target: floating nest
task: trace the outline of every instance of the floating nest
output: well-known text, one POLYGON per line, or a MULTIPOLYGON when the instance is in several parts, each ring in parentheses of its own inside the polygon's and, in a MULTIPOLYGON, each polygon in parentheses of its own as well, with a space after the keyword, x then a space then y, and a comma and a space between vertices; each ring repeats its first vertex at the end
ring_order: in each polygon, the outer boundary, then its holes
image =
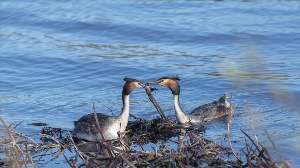
POLYGON ((75 143, 68 131, 58 128, 44 127, 39 135, 44 140, 49 140, 37 143, 32 140, 30 136, 17 132, 13 129, 7 126, 2 129, 7 133, 0 136, 0 150, 6 157, 0 159, 0 167, 32 167, 45 165, 49 162, 59 158, 65 158, 67 164, 71 167, 275 167, 290 167, 288 162, 284 161, 276 161, 272 159, 267 150, 263 145, 258 142, 253 140, 249 135, 244 132, 245 136, 245 146, 240 152, 241 157, 244 157, 243 161, 234 158, 232 152, 229 148, 216 144, 216 142, 204 138, 199 132, 202 129, 196 128, 183 128, 173 123, 166 123, 159 119, 150 121, 142 120, 138 120, 129 124, 127 133, 123 137, 113 141, 85 142, 75 143), (140 145, 140 137, 147 146, 147 142, 152 142, 153 149, 143 148, 136 150, 133 145, 140 145), (177 140, 169 137, 178 137, 177 140), (173 145, 177 145, 175 149, 173 145))
POLYGON ((8 126, 0 116, 0 121, 3 125, 3 131, 6 134, 0 135, 0 152, 5 153, 6 158, 0 160, 0 167, 35 167, 40 165, 43 160, 54 160, 62 156, 71 167, 275 167, 290 167, 286 161, 280 162, 273 161, 267 150, 259 143, 255 141, 247 134, 243 132, 246 136, 245 141, 245 148, 241 149, 240 154, 246 158, 243 162, 236 155, 232 148, 224 147, 219 145, 214 141, 203 138, 201 133, 204 129, 204 125, 199 125, 194 127, 179 125, 171 121, 166 117, 148 89, 147 93, 150 99, 161 115, 161 118, 150 120, 138 119, 128 124, 127 132, 123 133, 117 140, 109 141, 100 140, 96 142, 75 141, 70 135, 70 131, 59 129, 61 128, 44 127, 39 135, 42 141, 38 143, 34 142, 29 136, 17 132, 8 126), (152 149, 144 146, 152 143, 152 149), (139 151, 134 146, 140 146, 139 151), (178 137, 175 141, 173 137, 178 137))
MULTIPOLYGON (((166 141, 173 137, 183 134, 187 131, 189 130, 193 130, 192 128, 185 126, 177 124, 174 122, 170 121, 170 120, 166 121, 160 118, 158 118, 151 120, 139 119, 135 120, 137 121, 129 122, 128 126, 128 131, 126 135, 133 141, 137 141, 141 144, 150 143, 148 142, 156 143, 159 141, 166 141)), ((205 127, 201 124, 197 130, 199 131, 203 131, 205 127)))

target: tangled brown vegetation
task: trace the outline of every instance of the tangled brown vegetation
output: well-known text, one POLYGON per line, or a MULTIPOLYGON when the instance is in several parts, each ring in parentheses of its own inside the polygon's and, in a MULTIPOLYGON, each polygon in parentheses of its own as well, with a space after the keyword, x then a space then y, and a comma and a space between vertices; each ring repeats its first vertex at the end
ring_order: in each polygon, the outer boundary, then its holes
MULTIPOLYGON (((161 117, 153 120, 138 119, 129 123, 127 132, 123 133, 119 133, 119 139, 112 141, 105 141, 100 135, 97 142, 87 142, 80 140, 73 139, 69 131, 63 130, 59 128, 44 127, 39 135, 41 141, 35 142, 31 136, 16 132, 16 126, 7 125, 0 115, 1 126, 0 147, 0 152, 3 153, 0 163, 0 167, 36 167, 43 162, 45 164, 59 158, 64 158, 68 165, 75 168, 80 167, 251 167, 291 167, 287 161, 274 161, 268 151, 257 139, 253 140, 253 138, 244 131, 245 139, 245 146, 238 154, 232 146, 230 138, 230 125, 233 113, 227 118, 229 148, 217 144, 216 141, 206 139, 199 132, 203 131, 203 124, 196 127, 188 127, 177 124, 166 117, 162 111, 160 111, 161 117), (154 144, 149 148, 146 144, 154 144)), ((161 109, 151 94, 151 92, 146 92, 158 111, 161 109)), ((101 130, 99 124, 97 124, 100 134, 101 130)), ((94 106, 94 113, 96 111, 94 106)))

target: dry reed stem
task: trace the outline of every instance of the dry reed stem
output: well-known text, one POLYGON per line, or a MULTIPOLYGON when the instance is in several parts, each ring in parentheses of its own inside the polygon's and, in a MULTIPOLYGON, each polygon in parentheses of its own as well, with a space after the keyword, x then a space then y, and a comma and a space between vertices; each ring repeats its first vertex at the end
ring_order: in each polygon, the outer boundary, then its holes
MULTIPOLYGON (((93 111, 95 118, 97 127, 99 132, 101 136, 101 140, 99 142, 106 148, 110 155, 111 159, 112 160, 116 160, 117 153, 119 153, 119 155, 127 164, 132 166, 133 164, 127 160, 127 159, 122 156, 122 152, 124 155, 125 151, 113 146, 109 140, 105 141, 102 130, 99 123, 98 118, 96 112, 95 105, 93 102, 93 111)), ((119 141, 123 147, 128 148, 128 145, 124 145, 126 144, 121 140, 121 136, 119 136, 119 141)))
MULTIPOLYGON (((14 167, 21 167, 23 166, 27 167, 26 163, 31 163, 32 167, 34 167, 34 165, 31 157, 25 153, 18 143, 19 139, 21 136, 24 137, 23 135, 19 134, 14 134, 18 137, 16 139, 13 134, 13 133, 7 125, 6 123, 0 115, 0 120, 4 127, 4 131, 7 136, 8 134, 10 145, 6 148, 5 152, 7 163, 11 163, 10 164, 9 166, 14 167)), ((26 145, 24 151, 28 151, 27 148, 27 146, 26 145)))
POLYGON ((80 151, 80 150, 77 146, 77 145, 74 141, 72 137, 70 137, 71 144, 72 144, 75 149, 76 153, 87 166, 88 162, 88 161, 90 157, 84 153, 80 151))
MULTIPOLYGON (((236 104, 233 109, 232 109, 230 114, 228 115, 227 120, 227 136, 229 145, 233 154, 238 161, 242 162, 240 158, 239 158, 237 153, 235 151, 232 145, 231 140, 230 128, 231 122, 236 108, 236 104)), ((232 107, 232 95, 231 93, 230 102, 230 107, 232 107)))
MULTIPOLYGON (((250 167, 251 166, 254 164, 254 166, 259 165, 265 167, 278 167, 277 163, 272 160, 272 158, 268 152, 269 151, 258 142, 258 144, 257 145, 254 141, 248 134, 241 130, 244 134, 248 138, 252 145, 250 146, 246 141, 246 145, 247 153, 243 151, 247 157, 247 163, 250 167), (256 163, 255 164, 251 161, 255 159, 256 163), (257 152, 259 153, 256 153, 257 152)), ((281 161, 281 166, 279 166, 279 167, 283 167, 290 168, 290 166, 287 161, 281 161)))
POLYGON ((111 157, 112 158, 116 157, 115 156, 115 153, 112 149, 111 151, 112 147, 111 149, 112 146, 110 142, 111 141, 105 141, 104 134, 103 136, 102 128, 100 126, 97 115, 95 105, 93 101, 93 111, 96 122, 97 128, 99 132, 101 137, 99 143, 103 145, 104 145, 104 146, 107 150, 111 157))
POLYGON ((147 83, 144 88, 145 88, 147 94, 149 99, 153 104, 163 119, 165 121, 170 122, 170 121, 166 116, 159 104, 157 102, 153 95, 152 96, 150 85, 149 87, 149 83, 147 83))

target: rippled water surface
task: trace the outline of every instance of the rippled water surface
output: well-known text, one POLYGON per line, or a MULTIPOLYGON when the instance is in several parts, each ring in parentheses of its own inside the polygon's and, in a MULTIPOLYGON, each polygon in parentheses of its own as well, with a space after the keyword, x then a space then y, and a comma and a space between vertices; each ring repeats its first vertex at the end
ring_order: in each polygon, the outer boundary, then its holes
MULTIPOLYGON (((267 131, 283 156, 296 165, 300 165, 300 122, 299 99, 300 87, 299 83, 300 51, 300 2, 296 1, 145 1, 126 0, 122 1, 35 1, 31 0, 23 1, 1 0, 0 5, 0 113, 8 123, 23 121, 19 129, 28 133, 36 133, 41 129, 27 124, 35 122, 44 122, 53 127, 60 127, 71 130, 73 126, 73 122, 83 115, 91 112, 92 102, 96 103, 97 110, 109 114, 118 114, 121 108, 121 92, 124 76, 132 77, 145 81, 150 81, 166 75, 179 75, 181 79, 181 104, 187 112, 202 104, 218 99, 223 93, 232 93, 237 107, 232 126, 233 139, 242 140, 241 129, 251 132, 252 126, 256 130, 259 139, 267 145, 271 146, 265 131, 267 131)), ((143 90, 135 90, 131 97, 131 114, 140 117, 154 118, 158 115, 143 90)), ((168 114, 174 116, 171 92, 165 88, 160 88, 154 95, 168 114)), ((223 136, 226 131, 224 123, 210 123, 206 133, 209 138, 215 139, 219 136, 223 136)))

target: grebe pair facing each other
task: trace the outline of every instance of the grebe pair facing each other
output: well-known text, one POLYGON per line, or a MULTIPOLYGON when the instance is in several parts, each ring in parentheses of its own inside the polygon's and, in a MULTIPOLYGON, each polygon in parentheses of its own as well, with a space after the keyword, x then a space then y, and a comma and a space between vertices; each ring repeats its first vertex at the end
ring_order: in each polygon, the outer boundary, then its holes
POLYGON ((231 106, 226 100, 226 94, 223 96, 217 101, 202 105, 193 110, 190 114, 185 114, 182 109, 180 105, 179 97, 180 93, 180 86, 178 82, 181 79, 178 77, 172 77, 166 76, 168 77, 162 77, 154 82, 150 82, 150 84, 159 84, 159 85, 168 87, 171 91, 173 95, 175 112, 178 122, 182 124, 189 123, 201 123, 213 120, 221 117, 226 116, 232 112, 232 110, 231 106))
MULTIPOLYGON (((97 127, 97 123, 96 121, 95 114, 91 113, 82 117, 77 121, 75 123, 75 127, 72 133, 73 137, 90 141, 98 141, 102 139, 107 140, 118 139, 118 132, 124 132, 128 123, 129 115, 129 95, 135 88, 146 87, 143 83, 135 79, 129 78, 124 78, 125 82, 126 81, 123 87, 122 96, 123 107, 120 115, 116 117, 103 114, 99 113, 96 113, 97 119, 101 130, 97 127)), ((226 95, 222 96, 219 100, 211 103, 200 106, 193 111, 189 114, 186 114, 183 112, 179 102, 180 86, 178 82, 179 78, 177 77, 162 77, 154 82, 150 82, 147 84, 157 84, 168 87, 172 92, 174 96, 174 103, 176 116, 180 124, 191 123, 200 123, 208 121, 225 116, 231 113, 231 108, 229 104, 226 100, 226 95)))
POLYGON ((130 94, 134 89, 144 87, 145 85, 141 82, 135 79, 129 78, 124 78, 125 83, 123 87, 122 95, 122 99, 123 107, 121 112, 119 116, 109 116, 104 114, 98 113, 96 113, 98 121, 100 128, 100 132, 98 127, 97 126, 96 119, 94 113, 89 114, 85 115, 82 117, 77 121, 75 121, 75 127, 72 133, 73 137, 90 141, 100 141, 102 138, 102 134, 104 139, 104 140, 108 140, 117 139, 118 137, 118 132, 124 132, 128 123, 129 115, 129 96, 130 94))

